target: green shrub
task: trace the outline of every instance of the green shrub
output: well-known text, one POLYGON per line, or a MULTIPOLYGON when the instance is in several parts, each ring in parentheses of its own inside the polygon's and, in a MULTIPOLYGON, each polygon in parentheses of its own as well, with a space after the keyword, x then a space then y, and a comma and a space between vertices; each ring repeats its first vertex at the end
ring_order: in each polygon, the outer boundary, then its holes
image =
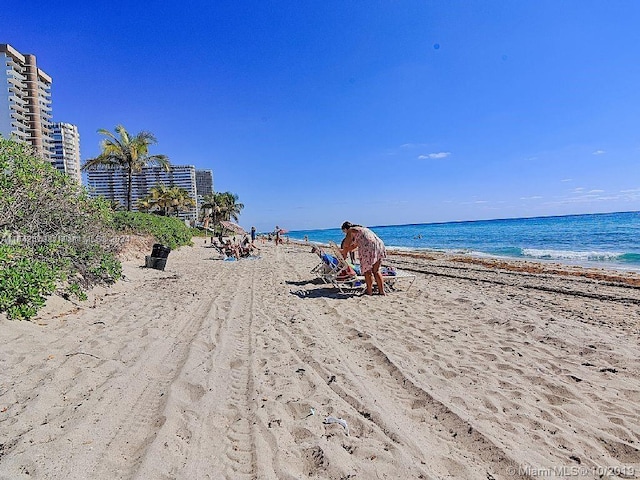
POLYGON ((113 283, 122 276, 121 266, 114 254, 121 244, 113 228, 113 215, 108 202, 102 199, 91 199, 85 189, 68 176, 57 171, 47 162, 36 156, 31 148, 25 144, 0 138, 0 312, 6 311, 11 319, 27 319, 32 317, 56 289, 64 296, 66 291, 79 299, 86 298, 85 289, 100 283, 113 283))
POLYGON ((118 232, 136 234, 151 234, 156 241, 173 249, 190 244, 194 231, 177 218, 134 212, 113 212, 110 203, 103 199, 91 199, 84 188, 40 158, 26 144, 0 138, 0 312, 7 312, 10 319, 30 319, 44 303, 47 297, 56 291, 65 298, 86 299, 86 290, 97 284, 111 284, 122 277, 122 267, 115 254, 121 245, 118 232))
POLYGON ((0 311, 6 311, 11 319, 27 319, 32 317, 45 302, 47 296, 55 291, 56 283, 60 278, 59 272, 53 267, 44 262, 29 258, 30 254, 29 250, 14 246, 0 245, 0 286, 0 311))
POLYGON ((191 245, 192 231, 182 220, 174 217, 168 217, 139 212, 132 212, 124 211, 115 213, 113 219, 113 225, 116 230, 125 233, 144 233, 152 235, 157 242, 174 249, 180 246, 191 245))
POLYGON ((77 282, 73 282, 68 285, 65 292, 62 294, 67 298, 73 296, 79 300, 83 301, 87 299, 87 294, 83 291, 81 287, 77 282))
POLYGON ((211 236, 211 232, 203 229, 197 228, 190 228, 190 233, 192 237, 207 237, 211 236))

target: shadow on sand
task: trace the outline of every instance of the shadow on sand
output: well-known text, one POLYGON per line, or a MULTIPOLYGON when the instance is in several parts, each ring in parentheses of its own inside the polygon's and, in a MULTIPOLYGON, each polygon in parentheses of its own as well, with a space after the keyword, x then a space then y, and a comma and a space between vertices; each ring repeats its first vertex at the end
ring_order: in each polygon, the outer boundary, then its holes
MULTIPOLYGON (((335 299, 344 298, 359 296, 363 294, 358 291, 348 292, 342 293, 333 286, 326 286, 321 288, 309 289, 292 290, 290 293, 300 298, 306 299, 317 298, 337 298, 335 299)), ((313 283, 312 281, 307 283, 313 283)))

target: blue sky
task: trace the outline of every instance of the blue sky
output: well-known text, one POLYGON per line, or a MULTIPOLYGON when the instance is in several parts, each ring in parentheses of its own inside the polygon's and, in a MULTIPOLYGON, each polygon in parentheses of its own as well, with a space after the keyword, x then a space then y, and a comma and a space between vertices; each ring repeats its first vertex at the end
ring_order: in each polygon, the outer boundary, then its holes
POLYGON ((2 42, 37 56, 39 66, 53 78, 53 119, 79 125, 83 160, 98 155, 100 138, 95 130, 123 124, 130 132, 152 131, 159 141, 151 152, 167 154, 173 163, 213 169, 215 190, 236 192, 245 206, 239 223, 265 232, 277 224, 291 230, 338 227, 345 219, 364 226, 640 210, 640 1, 586 0, 277 1, 93 2, 70 0, 63 2, 16 2, 2 20, 2 42))

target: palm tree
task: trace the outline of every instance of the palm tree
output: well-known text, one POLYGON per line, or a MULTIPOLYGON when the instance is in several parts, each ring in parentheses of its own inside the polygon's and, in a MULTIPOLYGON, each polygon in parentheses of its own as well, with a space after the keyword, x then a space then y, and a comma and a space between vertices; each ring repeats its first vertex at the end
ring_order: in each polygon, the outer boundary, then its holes
POLYGON ((167 187, 160 183, 149 189, 150 194, 139 200, 137 204, 139 210, 150 211, 159 211, 161 215, 168 216, 172 213, 177 216, 179 212, 188 210, 196 205, 195 200, 189 196, 189 192, 185 189, 180 187, 167 187))
POLYGON ((202 217, 209 216, 213 219, 212 229, 213 227, 215 229, 216 224, 223 220, 232 220, 237 221, 241 211, 244 207, 243 203, 238 203, 239 196, 228 191, 223 193, 214 193, 204 196, 203 202, 201 206, 204 213, 202 217), (212 212, 207 213, 208 209, 212 212))
POLYGON ((241 212, 244 207, 244 204, 238 202, 239 198, 237 194, 234 194, 230 192, 225 192, 221 194, 222 200, 222 214, 225 220, 230 220, 232 219, 237 222, 239 218, 241 212))
POLYGON ((185 189, 180 187, 173 187, 169 189, 166 197, 168 201, 169 206, 177 217, 179 212, 184 211, 188 211, 192 207, 196 206, 195 200, 189 196, 189 192, 185 189))
POLYGON ((155 206, 153 201, 150 196, 148 196, 137 200, 136 206, 138 210, 142 212, 150 212, 154 207, 155 206))
POLYGON ((106 136, 101 143, 102 153, 95 158, 87 160, 81 170, 93 170, 115 168, 125 169, 127 174, 127 210, 130 211, 132 206, 132 183, 133 175, 141 172, 146 165, 157 165, 168 171, 170 166, 169 158, 164 155, 149 155, 149 146, 158 142, 152 133, 143 131, 132 137, 121 124, 114 128, 117 136, 108 130, 101 129, 97 132, 106 136))
POLYGON ((160 210, 162 216, 168 216, 169 210, 171 205, 170 192, 170 188, 165 186, 161 183, 159 183, 149 189, 150 194, 146 197, 152 205, 152 209, 160 210))
POLYGON ((202 219, 208 216, 213 218, 215 214, 219 213, 218 208, 216 201, 216 193, 212 193, 203 196, 203 201, 202 199, 201 207, 202 219))

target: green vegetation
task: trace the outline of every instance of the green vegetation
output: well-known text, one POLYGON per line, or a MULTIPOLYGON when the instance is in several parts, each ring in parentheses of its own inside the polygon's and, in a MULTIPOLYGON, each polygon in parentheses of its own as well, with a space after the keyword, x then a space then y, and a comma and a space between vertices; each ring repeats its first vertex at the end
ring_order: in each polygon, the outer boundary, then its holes
POLYGON ((133 175, 141 172, 143 167, 155 164, 168 171, 170 164, 169 159, 164 155, 149 155, 149 146, 157 143, 156 138, 149 132, 141 132, 132 136, 121 124, 115 127, 116 136, 104 128, 97 131, 106 137, 101 144, 102 152, 98 157, 88 160, 81 169, 86 170, 121 168, 126 170, 128 179, 127 194, 127 211, 131 211, 132 205, 132 183, 133 175))
POLYGON ((44 303, 47 296, 56 291, 66 297, 85 298, 84 291, 93 285, 113 283, 121 277, 121 266, 115 255, 120 245, 120 237, 110 227, 113 223, 113 213, 106 201, 90 199, 84 189, 67 176, 58 172, 48 163, 37 157, 28 145, 0 138, 0 312, 6 312, 11 319, 30 319, 44 303))
POLYGON ((153 214, 138 212, 115 212, 113 219, 113 225, 116 230, 125 233, 142 233, 152 235, 156 241, 173 249, 185 245, 191 245, 192 232, 191 228, 187 227, 183 221, 173 217, 165 217, 153 214))
POLYGON ((208 231, 200 228, 190 228, 191 236, 194 237, 207 237, 211 236, 211 232, 208 231))
POLYGON ((8 313, 9 318, 23 319, 32 317, 45 302, 45 297, 51 294, 55 289, 56 283, 59 279, 59 274, 54 268, 42 261, 32 259, 28 253, 23 248, 4 245, 0 245, 0 295, 0 312, 4 311, 8 313))
POLYGON ((195 200, 189 196, 189 192, 185 189, 180 187, 167 187, 162 184, 158 184, 150 189, 150 194, 137 202, 137 206, 140 211, 147 212, 156 212, 165 216, 178 216, 179 212, 187 211, 191 208, 196 206, 195 200))

